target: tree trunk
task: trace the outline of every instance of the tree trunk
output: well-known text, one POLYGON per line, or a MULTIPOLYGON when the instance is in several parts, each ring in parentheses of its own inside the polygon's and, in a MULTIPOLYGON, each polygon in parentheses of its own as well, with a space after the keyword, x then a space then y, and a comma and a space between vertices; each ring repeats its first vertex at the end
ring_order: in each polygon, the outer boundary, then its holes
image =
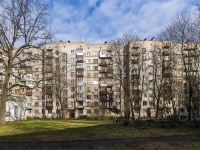
POLYGON ((156 119, 158 119, 158 115, 159 107, 159 103, 160 99, 158 97, 157 102, 156 106, 157 104, 156 111, 156 117, 155 115, 156 119))
POLYGON ((9 74, 6 74, 5 77, 3 84, 2 94, 1 98, 0 109, 0 126, 6 125, 5 124, 5 119, 6 105, 7 96, 8 90, 7 88, 9 79, 9 74))

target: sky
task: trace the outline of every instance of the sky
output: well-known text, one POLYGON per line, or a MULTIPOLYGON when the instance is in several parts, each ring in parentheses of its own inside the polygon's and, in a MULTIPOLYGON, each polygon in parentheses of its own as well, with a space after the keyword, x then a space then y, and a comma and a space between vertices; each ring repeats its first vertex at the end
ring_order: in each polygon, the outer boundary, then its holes
POLYGON ((194 4, 200 0, 49 0, 50 11, 49 20, 50 26, 55 38, 55 42, 64 41, 62 42, 67 42, 68 40, 72 42, 80 42, 82 38, 88 44, 101 44, 105 42, 105 41, 109 42, 116 37, 121 37, 124 33, 127 34, 135 33, 142 39, 146 38, 150 40, 153 37, 157 37, 158 32, 169 24, 171 19, 175 18, 180 12, 186 11, 190 11, 194 9, 194 4))

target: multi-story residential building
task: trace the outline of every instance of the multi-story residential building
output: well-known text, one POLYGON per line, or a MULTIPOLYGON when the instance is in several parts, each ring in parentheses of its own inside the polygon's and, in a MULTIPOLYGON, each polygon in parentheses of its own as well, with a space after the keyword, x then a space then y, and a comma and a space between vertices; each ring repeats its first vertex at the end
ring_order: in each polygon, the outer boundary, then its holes
MULTIPOLYGON (((65 43, 61 42, 57 44, 46 44, 40 52, 42 59, 38 59, 34 61, 29 61, 25 64, 17 69, 13 68, 14 72, 22 71, 20 80, 33 89, 16 87, 13 92, 26 102, 24 111, 25 117, 50 117, 77 118, 85 116, 92 117, 105 117, 121 115, 128 112, 135 116, 144 117, 155 117, 157 112, 161 112, 162 116, 168 115, 172 114, 175 110, 185 115, 187 111, 184 101, 186 98, 184 90, 186 86, 185 74, 183 69, 184 65, 183 63, 189 60, 193 61, 194 56, 189 53, 182 59, 182 54, 179 50, 179 46, 173 44, 169 41, 157 41, 153 40, 149 41, 134 41, 130 42, 126 45, 121 46, 117 51, 114 46, 106 43, 102 44, 87 44, 84 42, 69 42, 65 43)), ((15 82, 15 78, 11 76, 10 85, 15 82)), ((20 58, 27 57, 22 52, 20 58)), ((192 97, 197 103, 197 95, 192 97)), ((0 73, 0 81, 3 79, 0 73)), ((186 46, 185 51, 189 51, 186 46)), ((0 69, 2 69, 1 64, 0 69)))

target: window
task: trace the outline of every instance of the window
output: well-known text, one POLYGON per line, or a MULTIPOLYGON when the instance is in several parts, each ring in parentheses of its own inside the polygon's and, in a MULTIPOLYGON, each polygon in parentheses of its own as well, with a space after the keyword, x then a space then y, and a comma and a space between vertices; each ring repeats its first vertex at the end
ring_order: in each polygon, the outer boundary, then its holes
POLYGON ((32 105, 32 103, 27 103, 27 106, 31 107, 32 105))
POLYGON ((39 106, 39 102, 35 102, 35 106, 39 106))
POLYGON ((93 56, 98 56, 98 52, 96 50, 94 53, 93 51, 93 56))
POLYGON ((94 64, 98 63, 98 59, 93 59, 93 63, 96 63, 94 64))
POLYGON ((93 76, 94 77, 98 77, 98 73, 94 73, 93 76))
POLYGON ((94 98, 98 98, 98 95, 94 95, 94 98))
POLYGON ((146 106, 147 105, 147 101, 143 101, 143 106, 146 106))
POLYGON ((77 68, 83 68, 83 63, 77 63, 77 68))
POLYGON ((82 86, 77 86, 77 90, 83 90, 85 88, 82 86))
POLYGON ((91 109, 87 109, 87 113, 90 114, 91 113, 91 109))
POLYGON ((98 70, 98 66, 93 66, 94 71, 95 70, 98 70))
POLYGON ((31 110, 28 110, 28 113, 31 114, 31 110))
POLYGON ((87 65, 86 70, 90 70, 90 66, 88 66, 87 65))
POLYGON ((66 96, 67 94, 67 90, 63 90, 63 96, 66 96))
POLYGON ((71 50, 71 54, 74 54, 74 50, 71 50))
POLYGON ((17 118, 18 118, 18 110, 19 110, 17 106, 15 106, 14 109, 14 117, 17 118))
POLYGON ((71 61, 74 62, 75 60, 75 58, 71 58, 71 61))
POLYGON ((94 87, 94 91, 98 91, 98 87, 94 87))
POLYGON ((87 58, 86 63, 90 63, 90 59, 88 59, 87 58))
POLYGON ((83 109, 79 109, 79 114, 83 114, 83 109))
POLYGON ((91 95, 87 95, 87 99, 91 99, 91 95))
POLYGON ((63 53, 62 56, 63 59, 67 59, 67 53, 63 53))
POLYGON ((94 114, 98 114, 98 109, 94 109, 94 114))
POLYGON ((71 72, 71 77, 74 77, 74 72, 71 72))
POLYGON ((88 52, 87 51, 86 56, 90 56, 90 52, 88 52))
POLYGON ((87 84, 90 84, 92 82, 89 80, 88 79, 87 84))
POLYGON ((98 106, 98 102, 94 102, 94 106, 98 106))
POLYGON ((39 110, 35 110, 34 112, 35 114, 39 114, 39 110))
POLYGON ((93 81, 93 84, 98 84, 98 81, 93 81))
POLYGON ((63 73, 67 73, 67 69, 65 68, 63 68, 62 71, 63 73))
POLYGON ((37 88, 36 87, 35 92, 39 92, 39 88, 37 88))
POLYGON ((77 83, 83 83, 83 78, 77 78, 77 83))
POLYGON ((91 74, 89 73, 87 73, 87 77, 90 78, 91 76, 91 74))
POLYGON ((52 113, 52 110, 48 110, 48 113, 52 113))
POLYGON ((91 106, 91 102, 87 102, 87 106, 91 106))
POLYGON ((83 75, 83 71, 77 71, 77 75, 83 75))
POLYGON ((76 52, 79 53, 83 53, 83 49, 77 49, 76 52))
POLYGON ((72 71, 75 67, 74 65, 71 65, 71 66, 72 71))
POLYGON ((91 90, 91 88, 89 87, 87 87, 87 92, 90 92, 91 90))

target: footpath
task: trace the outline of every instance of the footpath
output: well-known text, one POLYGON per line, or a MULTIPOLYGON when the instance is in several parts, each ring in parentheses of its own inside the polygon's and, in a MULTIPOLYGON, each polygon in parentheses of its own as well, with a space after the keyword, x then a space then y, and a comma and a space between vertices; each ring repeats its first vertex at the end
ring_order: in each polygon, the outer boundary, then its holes
POLYGON ((106 146, 107 145, 126 144, 136 144, 140 143, 157 142, 169 142, 182 141, 180 142, 189 141, 200 141, 200 134, 195 134, 197 135, 181 135, 165 137, 150 137, 146 138, 130 139, 114 139, 104 140, 78 141, 72 141, 54 142, 49 142, 25 143, 1 143, 0 141, 0 149, 62 149, 77 148, 81 147, 82 148, 88 148, 88 149, 98 145, 102 145, 106 146))

